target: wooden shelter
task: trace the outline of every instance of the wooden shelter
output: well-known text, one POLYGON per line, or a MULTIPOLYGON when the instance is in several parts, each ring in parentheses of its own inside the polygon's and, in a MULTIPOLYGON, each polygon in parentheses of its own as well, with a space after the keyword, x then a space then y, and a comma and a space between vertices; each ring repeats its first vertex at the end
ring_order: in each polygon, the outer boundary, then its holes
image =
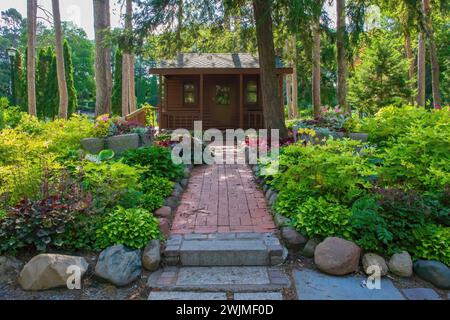
MULTIPOLYGON (((150 69, 150 73, 159 75, 159 95, 158 116, 160 129, 171 129, 184 128, 192 130, 194 121, 201 120, 203 124, 203 129, 214 128, 222 129, 241 128, 245 129, 250 128, 259 129, 264 127, 264 121, 260 85, 260 70, 258 58, 249 54, 238 53, 234 54, 190 53, 178 54, 175 60, 161 62, 159 66, 150 69)), ((292 68, 287 68, 282 66, 280 59, 277 59, 276 68, 278 83, 282 92, 285 74, 292 73, 292 68)), ((284 108, 283 93, 280 97, 280 104, 273 107, 284 108)))

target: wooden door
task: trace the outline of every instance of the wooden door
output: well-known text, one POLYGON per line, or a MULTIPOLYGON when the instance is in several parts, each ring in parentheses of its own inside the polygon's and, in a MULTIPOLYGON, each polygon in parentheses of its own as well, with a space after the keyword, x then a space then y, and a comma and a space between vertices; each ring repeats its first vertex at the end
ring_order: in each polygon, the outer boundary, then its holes
POLYGON ((235 76, 221 77, 214 76, 205 79, 205 84, 207 88, 205 100, 205 110, 209 115, 210 123, 208 126, 220 129, 234 128, 238 128, 238 88, 239 82, 235 76))

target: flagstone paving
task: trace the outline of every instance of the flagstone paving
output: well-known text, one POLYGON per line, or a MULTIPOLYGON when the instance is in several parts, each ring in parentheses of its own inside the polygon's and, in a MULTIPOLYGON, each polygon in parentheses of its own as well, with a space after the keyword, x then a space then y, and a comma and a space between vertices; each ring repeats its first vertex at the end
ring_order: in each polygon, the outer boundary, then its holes
POLYGON ((293 270, 293 275, 295 282, 297 294, 299 300, 406 300, 398 288, 396 288, 390 280, 386 278, 381 279, 380 289, 370 289, 365 286, 365 282, 367 277, 356 275, 343 276, 339 277, 327 275, 310 269, 293 270))
POLYGON ((257 188, 250 168, 244 164, 215 164, 195 167, 192 171, 187 189, 183 194, 172 225, 171 234, 202 233, 252 232, 271 232, 275 230, 275 225, 266 203, 263 192, 257 188))

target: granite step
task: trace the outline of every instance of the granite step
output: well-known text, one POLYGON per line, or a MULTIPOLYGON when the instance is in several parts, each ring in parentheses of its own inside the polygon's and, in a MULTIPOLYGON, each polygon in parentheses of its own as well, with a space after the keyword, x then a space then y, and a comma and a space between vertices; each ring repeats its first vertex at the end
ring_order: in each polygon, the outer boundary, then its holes
POLYGON ((285 288, 290 288, 291 282, 281 267, 253 266, 247 266, 195 267, 186 267, 167 267, 151 274, 146 285, 152 290, 166 292, 202 292, 206 293, 217 292, 249 293, 262 292, 278 292, 285 288))
POLYGON ((282 246, 278 238, 272 233, 214 233, 212 234, 199 234, 171 235, 167 241, 163 255, 168 265, 199 266, 271 266, 278 265, 284 262, 288 251, 282 246))

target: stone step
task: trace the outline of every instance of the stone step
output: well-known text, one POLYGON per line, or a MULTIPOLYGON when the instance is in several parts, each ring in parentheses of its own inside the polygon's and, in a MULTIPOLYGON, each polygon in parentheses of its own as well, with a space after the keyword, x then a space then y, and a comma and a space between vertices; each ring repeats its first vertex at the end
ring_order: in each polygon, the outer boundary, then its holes
POLYGON ((197 234, 171 235, 168 240, 163 254, 168 265, 199 266, 260 266, 277 265, 283 263, 287 255, 287 251, 280 243, 279 239, 273 233, 217 233, 213 234, 197 234))
MULTIPOLYGON (((148 300, 189 300, 193 301, 214 300, 228 300, 227 293, 225 292, 205 292, 183 291, 152 291, 149 295, 148 300)), ((283 300, 282 292, 275 292, 249 292, 235 293, 232 300, 283 300)))
POLYGON ((290 280, 280 267, 244 266, 240 267, 234 266, 229 266, 225 267, 167 267, 151 274, 148 280, 147 285, 150 289, 160 291, 201 292, 207 293, 216 292, 232 292, 236 293, 245 292, 275 292, 291 286, 290 280))

